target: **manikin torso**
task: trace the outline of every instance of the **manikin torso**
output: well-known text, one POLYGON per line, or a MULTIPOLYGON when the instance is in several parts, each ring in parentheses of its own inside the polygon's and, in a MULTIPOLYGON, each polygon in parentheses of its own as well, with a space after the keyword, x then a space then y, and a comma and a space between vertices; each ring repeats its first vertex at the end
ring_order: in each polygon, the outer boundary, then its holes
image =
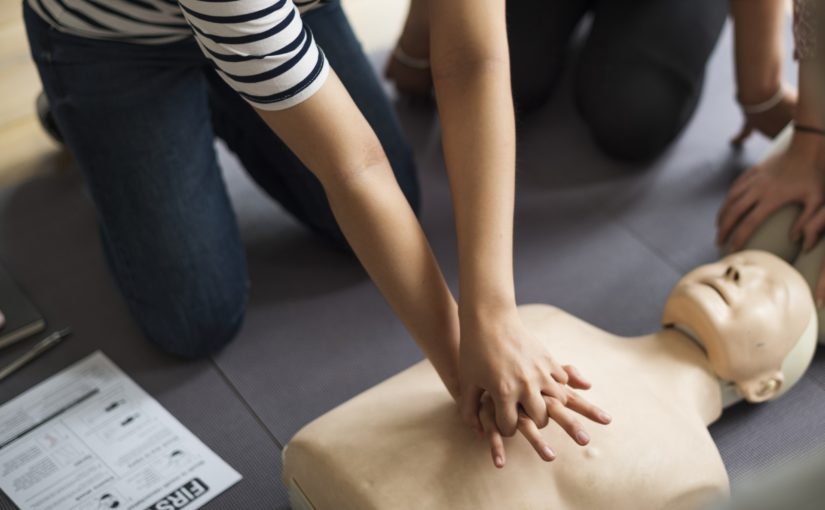
POLYGON ((721 414, 723 403, 733 403, 740 394, 753 403, 778 397, 798 381, 814 354, 817 323, 815 309, 806 281, 789 264, 765 252, 744 251, 692 270, 677 283, 663 307, 662 324, 677 325, 692 336, 670 327, 640 338, 623 338, 604 331, 549 305, 530 305, 519 308, 525 327, 543 343, 556 359, 574 364, 592 383, 592 389, 581 393, 591 402, 610 412, 614 420, 608 425, 598 425, 581 418, 592 440, 585 448, 575 443, 553 422, 541 430, 545 440, 557 453, 556 461, 546 464, 520 435, 506 440, 507 461, 503 470, 493 467, 486 439, 479 438, 460 421, 456 407, 431 365, 425 361, 371 388, 299 430, 284 452, 284 477, 296 510, 504 509, 509 510, 626 510, 694 509, 711 500, 727 496, 729 484, 724 465, 706 427, 721 414))
POLYGON ((592 440, 586 448, 576 444, 558 427, 550 425, 542 431, 559 456, 554 463, 543 462, 520 436, 507 440, 507 467, 499 471, 491 464, 485 443, 461 424, 453 403, 430 364, 424 361, 361 395, 305 428, 288 446, 285 480, 312 495, 313 508, 402 509, 621 509, 634 510, 695 507, 697 503, 727 495, 729 484, 724 465, 706 427, 722 413, 720 382, 713 373, 702 350, 687 336, 673 329, 634 339, 616 337, 551 306, 532 305, 520 308, 526 326, 545 342, 558 359, 576 359, 578 368, 590 378, 594 387, 585 393, 588 399, 609 410, 614 419, 609 426, 585 424, 592 440), (318 457, 300 454, 303 447, 335 453, 326 456, 324 464, 303 465, 302 459, 318 457), (373 426, 363 417, 380 416, 373 426), (301 442, 302 435, 314 438, 311 444, 301 442), (329 444, 318 444, 317 438, 330 438, 329 444), (306 487, 306 483, 322 483, 321 487, 306 487), (359 486, 352 495, 352 484, 359 486))

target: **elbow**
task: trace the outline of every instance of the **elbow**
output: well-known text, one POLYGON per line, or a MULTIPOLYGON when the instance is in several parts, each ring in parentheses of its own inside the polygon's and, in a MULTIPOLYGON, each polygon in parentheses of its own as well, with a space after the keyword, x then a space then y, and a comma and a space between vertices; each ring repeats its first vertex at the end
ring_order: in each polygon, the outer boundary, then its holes
POLYGON ((376 137, 375 139, 352 145, 348 151, 340 157, 333 160, 326 171, 318 172, 317 176, 324 187, 328 189, 333 187, 338 189, 351 187, 371 177, 381 173, 392 173, 390 162, 379 141, 376 137))

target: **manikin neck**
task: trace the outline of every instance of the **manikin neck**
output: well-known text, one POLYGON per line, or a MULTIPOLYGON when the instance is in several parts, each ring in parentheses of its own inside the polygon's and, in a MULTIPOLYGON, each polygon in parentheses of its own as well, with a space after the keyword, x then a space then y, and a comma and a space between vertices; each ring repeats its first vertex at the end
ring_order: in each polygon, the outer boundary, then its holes
MULTIPOLYGON (((732 382, 723 380, 716 376, 720 389, 723 408, 727 408, 744 400, 737 390, 736 386, 732 382)), ((705 353, 704 344, 694 332, 686 326, 680 325, 674 325, 669 327, 665 327, 663 331, 670 331, 678 333, 682 337, 698 346, 705 353)))

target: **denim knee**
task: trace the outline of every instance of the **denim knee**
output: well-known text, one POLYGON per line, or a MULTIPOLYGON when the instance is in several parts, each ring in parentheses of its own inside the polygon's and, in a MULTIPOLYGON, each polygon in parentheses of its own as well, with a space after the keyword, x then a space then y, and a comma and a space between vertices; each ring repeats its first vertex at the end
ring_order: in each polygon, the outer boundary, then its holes
POLYGON ((206 357, 219 351, 234 339, 242 324, 245 313, 248 293, 246 283, 212 293, 193 294, 182 296, 164 296, 152 303, 138 303, 129 299, 130 307, 141 328, 150 341, 168 353, 184 358, 191 359, 206 357))

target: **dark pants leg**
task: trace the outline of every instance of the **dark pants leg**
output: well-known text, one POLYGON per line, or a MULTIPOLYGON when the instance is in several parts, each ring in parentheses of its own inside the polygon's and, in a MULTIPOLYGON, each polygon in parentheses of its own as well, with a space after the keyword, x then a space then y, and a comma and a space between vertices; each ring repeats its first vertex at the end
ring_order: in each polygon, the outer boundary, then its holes
MULTIPOLYGON (((236 153, 247 171, 259 185, 297 218, 318 233, 340 245, 347 244, 334 218, 320 183, 266 125, 248 104, 213 72, 208 72, 210 102, 216 134, 236 153)), ((303 21, 313 32, 315 38, 331 65, 378 136, 389 159, 400 186, 414 210, 419 211, 419 189, 412 152, 403 135, 392 108, 383 91, 379 82, 348 23, 337 0, 303 15, 303 21)))
POLYGON ((243 319, 247 294, 247 280, 244 256, 235 221, 214 152, 202 55, 192 41, 154 47, 91 40, 62 34, 48 26, 26 7, 25 19, 32 53, 57 123, 82 172, 96 208, 104 249, 115 279, 134 317, 146 335, 163 349, 184 357, 200 356, 218 350, 235 335, 243 319))
POLYGON ((701 93, 706 63, 718 39, 727 14, 727 2, 716 0, 600 0, 595 7, 593 27, 582 53, 577 71, 575 90, 577 104, 595 140, 606 153, 621 160, 644 160, 657 155, 679 134, 693 114, 701 93))
POLYGON ((593 4, 593 0, 508 0, 506 5, 511 67, 511 77, 514 100, 518 114, 527 114, 542 106, 550 96, 561 74, 568 50, 569 41, 576 27, 584 15, 593 4))
MULTIPOLYGON (((28 8, 23 9, 31 48, 57 123, 86 180, 98 214, 103 244, 112 272, 136 320, 148 337, 167 351, 186 357, 202 356, 220 348, 233 338, 243 320, 248 288, 243 248, 212 145, 216 131, 225 136, 260 183, 291 212, 312 228, 334 237, 338 235, 319 185, 243 102, 220 88, 194 40, 155 47, 93 40, 65 35, 49 27, 28 8), (234 98, 237 109, 231 108, 229 98, 234 98), (212 116, 218 125, 213 129, 212 116)), ((351 90, 378 132, 407 195, 417 201, 417 183, 409 153, 381 90, 351 90)), ((361 54, 354 39, 329 41, 328 59, 339 50, 361 54)), ((337 9, 320 9, 328 14, 330 27, 340 30, 346 22, 337 9)), ((351 78, 344 84, 357 88, 360 82, 351 78)), ((315 35, 320 41, 324 27, 318 27, 315 35)), ((369 86, 370 80, 366 73, 359 78, 369 86)), ((356 65, 352 72, 358 75, 364 70, 356 65)))

